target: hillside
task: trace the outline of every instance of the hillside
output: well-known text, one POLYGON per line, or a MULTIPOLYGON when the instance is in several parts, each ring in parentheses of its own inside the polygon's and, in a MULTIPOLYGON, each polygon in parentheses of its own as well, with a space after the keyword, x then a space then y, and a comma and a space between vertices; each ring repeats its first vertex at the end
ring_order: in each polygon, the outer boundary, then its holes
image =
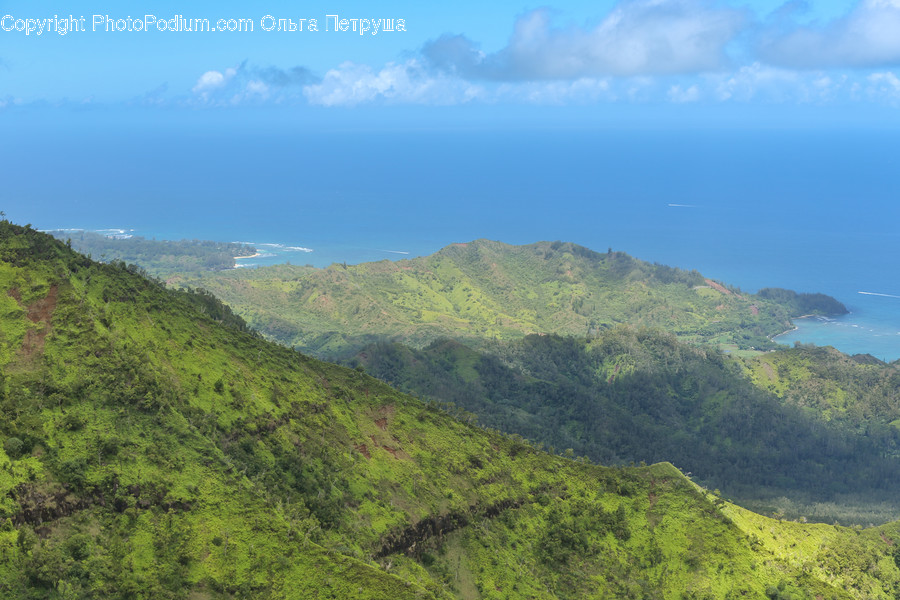
MULTIPOLYGON (((826 384, 799 386, 792 380, 784 383, 788 399, 756 386, 739 364, 715 352, 679 342, 675 337, 656 330, 622 326, 604 331, 590 340, 555 336, 530 336, 514 342, 496 343, 483 352, 446 339, 419 350, 395 343, 370 344, 352 362, 404 391, 454 405, 477 415, 479 423, 533 439, 560 453, 567 449, 608 465, 671 460, 710 488, 719 488, 732 499, 771 513, 779 510, 820 520, 865 523, 892 520, 900 508, 900 431, 889 424, 896 418, 896 402, 886 406, 885 394, 897 394, 894 379, 845 357, 845 361, 872 374, 867 380, 844 379, 845 389, 854 381, 856 396, 843 395, 845 418, 836 418, 820 404, 810 406, 793 397, 814 398, 826 384), (864 387, 879 378, 881 386, 864 387)), ((773 352, 745 361, 764 374, 763 365, 782 360, 785 353, 773 352)), ((809 360, 814 369, 837 376, 831 365, 809 360)))
MULTIPOLYGON (((387 338, 420 348, 440 338, 451 338, 479 346, 483 340, 512 340, 536 333, 587 336, 621 323, 659 328, 694 342, 738 348, 767 348, 774 345, 767 339, 790 328, 790 316, 799 316, 797 294, 784 303, 776 292, 772 299, 745 294, 708 279, 697 273, 639 261, 621 252, 598 253, 574 244, 557 242, 515 246, 480 239, 467 244, 455 244, 427 257, 319 269, 286 265, 199 275, 179 280, 184 284, 209 290, 243 316, 252 327, 277 340, 322 356, 343 356, 367 343, 387 338)), ((838 303, 827 307, 847 311, 838 303)))
POLYGON ((597 253, 575 245, 556 242, 514 246, 481 240, 449 247, 427 258, 321 269, 285 266, 222 273, 191 281, 212 289, 262 332, 327 357, 337 357, 405 391, 474 413, 482 424, 609 464, 672 460, 703 482, 756 509, 824 520, 863 523, 888 521, 900 511, 900 433, 886 421, 851 418, 834 422, 765 388, 756 389, 743 371, 717 353, 719 348, 772 346, 766 337, 787 327, 790 315, 847 310, 830 297, 769 288, 752 297, 691 272, 645 263, 618 252, 597 253), (567 341, 547 333, 576 336, 567 341))
POLYGON ((887 364, 869 355, 848 356, 832 348, 798 344, 794 348, 744 359, 742 364, 750 380, 761 389, 768 391, 788 403, 820 415, 827 421, 854 423, 861 428, 871 429, 870 435, 876 435, 876 424, 890 425, 892 429, 900 428, 900 363, 887 364))
POLYGON ((900 590, 897 523, 863 531, 830 526, 784 523, 756 516, 701 491, 669 464, 632 468, 606 468, 546 454, 518 440, 465 424, 362 373, 311 359, 253 336, 209 298, 172 292, 118 264, 100 265, 78 255, 50 237, 3 221, 0 225, 0 395, 0 596, 14 598, 655 598, 893 598, 900 590))

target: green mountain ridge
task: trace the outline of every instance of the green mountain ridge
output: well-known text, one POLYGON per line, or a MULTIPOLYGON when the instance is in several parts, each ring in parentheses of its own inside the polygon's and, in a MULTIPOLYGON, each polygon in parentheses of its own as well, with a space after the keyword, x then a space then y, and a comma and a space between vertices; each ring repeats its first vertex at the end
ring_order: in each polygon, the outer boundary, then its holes
POLYGON ((670 464, 633 468, 608 468, 548 455, 517 439, 461 423, 435 407, 399 393, 365 374, 311 359, 242 331, 240 321, 209 316, 226 314, 212 298, 172 292, 118 264, 101 265, 79 256, 48 236, 1 221, 0 230, 0 404, 0 597, 24 598, 892 598, 900 592, 899 524, 863 530, 782 522, 751 514, 697 488, 670 464))
POLYGON ((599 253, 571 243, 545 242, 516 247, 486 240, 449 246, 430 256, 406 260, 332 266, 325 269, 284 265, 175 278, 174 282, 207 289, 228 304, 253 327, 271 338, 326 357, 345 356, 367 343, 386 338, 421 348, 440 338, 452 338, 477 346, 484 340, 512 340, 537 332, 585 336, 619 324, 658 327, 694 342, 738 348, 774 348, 769 338, 791 328, 790 317, 816 311, 847 311, 838 301, 818 302, 811 296, 770 289, 771 298, 746 294, 688 271, 637 260, 622 252, 599 253))

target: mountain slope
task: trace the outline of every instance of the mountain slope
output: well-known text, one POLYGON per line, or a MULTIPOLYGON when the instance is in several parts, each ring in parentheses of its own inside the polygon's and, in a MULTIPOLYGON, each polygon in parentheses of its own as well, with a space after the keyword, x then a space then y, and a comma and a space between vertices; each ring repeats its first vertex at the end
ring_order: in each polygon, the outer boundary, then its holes
POLYGON ((0 592, 6 597, 187 597, 244 597, 284 590, 278 597, 310 597, 326 591, 338 597, 419 597, 422 590, 348 556, 337 555, 308 539, 319 521, 301 501, 274 505, 235 461, 235 432, 252 437, 273 422, 272 396, 256 397, 256 393, 279 383, 312 388, 309 393, 294 396, 294 411, 321 397, 301 357, 217 324, 197 310, 197 299, 174 294, 117 266, 95 264, 69 251, 48 237, 4 223, 0 223, 0 272, 2 312, 0 360, 3 444, 0 453, 0 592), (233 387, 230 382, 252 367, 251 357, 271 362, 270 371, 233 387))
POLYGON ((795 294, 782 304, 778 294, 770 294, 776 300, 744 294, 702 277, 699 273, 646 263, 619 252, 599 253, 570 243, 544 242, 521 247, 480 239, 467 244, 455 244, 427 257, 348 266, 334 265, 326 269, 283 266, 239 270, 184 279, 183 283, 208 289, 235 309, 255 328, 276 339, 322 355, 339 355, 370 341, 386 337, 420 348, 444 336, 478 345, 484 339, 516 339, 531 333, 552 333, 584 336, 620 323, 660 327, 679 336, 711 343, 729 343, 743 348, 771 346, 767 338, 788 329, 790 315, 800 304, 795 294))
POLYGON ((869 435, 876 435, 875 430, 879 424, 896 428, 900 427, 900 363, 886 364, 869 355, 848 356, 830 347, 817 347, 810 345, 798 345, 793 348, 745 359, 741 362, 755 385, 776 395, 786 402, 822 415, 824 419, 851 423, 870 430, 869 435))
MULTIPOLYGON (((769 388, 754 389, 739 368, 708 349, 774 345, 764 338, 788 327, 788 315, 847 310, 828 296, 768 288, 752 297, 691 272, 645 263, 618 252, 597 253, 575 245, 556 242, 516 246, 481 240, 448 247, 426 258, 319 269, 284 266, 217 274, 202 280, 266 334, 363 367, 373 375, 407 391, 475 413, 483 424, 612 464, 669 460, 694 473, 701 481, 759 509, 773 511, 787 503, 789 514, 861 523, 883 522, 896 515, 900 476, 900 431, 887 425, 898 417, 863 419, 864 400, 837 421, 769 388), (557 341, 546 333, 573 335, 582 340, 557 341)), ((775 352, 753 359, 764 362, 775 352)))
MULTIPOLYGON (((859 418, 823 420, 823 415, 754 387, 739 365, 716 353, 678 342, 674 337, 655 330, 620 327, 604 331, 591 340, 533 335, 518 341, 493 344, 484 353, 452 341, 437 342, 421 350, 386 342, 365 347, 354 360, 369 373, 409 392, 457 406, 478 416, 478 422, 543 443, 560 451, 567 449, 607 464, 668 460, 691 472, 707 486, 720 488, 730 497, 757 507, 771 506, 773 501, 786 496, 807 506, 792 510, 821 519, 869 523, 889 520, 896 514, 900 475, 900 434, 888 425, 891 416, 870 419, 861 432, 859 418), (846 507, 828 505, 838 497, 846 507)), ((746 363, 776 359, 780 353, 766 353, 746 363)))
POLYGON ((362 373, 310 359, 211 318, 214 300, 170 292, 118 265, 94 264, 44 235, 0 221, 0 358, 2 419, 0 431, 0 596, 14 598, 725 598, 729 597, 890 598, 900 589, 900 572, 893 558, 900 531, 896 523, 861 533, 829 525, 787 528, 769 519, 747 515, 702 492, 668 463, 638 468, 606 468, 547 455, 516 439, 467 425, 362 373), (804 564, 788 558, 790 546, 815 534, 823 541, 804 544, 804 564))

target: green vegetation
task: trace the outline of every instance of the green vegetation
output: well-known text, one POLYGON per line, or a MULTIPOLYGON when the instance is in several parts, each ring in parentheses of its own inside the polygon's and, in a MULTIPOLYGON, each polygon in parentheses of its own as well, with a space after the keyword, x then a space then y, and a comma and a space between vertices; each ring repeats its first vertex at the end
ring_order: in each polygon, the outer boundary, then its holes
POLYGON ((762 349, 776 346, 768 339, 790 328, 790 316, 800 316, 793 305, 749 295, 707 279, 697 273, 644 262, 619 252, 598 253, 575 244, 556 242, 517 246, 483 240, 448 247, 431 256, 394 262, 386 261, 351 266, 333 265, 326 269, 283 266, 209 274, 181 279, 184 284, 207 289, 235 309, 253 327, 272 338, 324 357, 341 357, 367 343, 386 338, 420 348, 444 337, 479 347, 484 340, 513 340, 535 333, 588 336, 618 324, 657 327, 698 344, 762 349))
POLYGON ((117 261, 139 265, 148 273, 156 277, 166 277, 176 272, 185 273, 194 273, 208 271, 217 271, 235 268, 235 257, 255 255, 257 249, 243 244, 196 240, 164 241, 150 240, 137 236, 127 238, 111 237, 94 232, 82 231, 52 231, 50 234, 71 244, 72 249, 104 262, 117 261))
POLYGON ((767 337, 789 328, 789 317, 814 312, 842 313, 847 310, 831 297, 768 288, 755 297, 689 272, 639 261, 619 252, 597 253, 576 245, 557 242, 515 247, 483 240, 449 247, 428 258, 318 269, 286 266, 215 274, 181 281, 209 287, 263 333, 325 357, 340 359, 406 391, 474 413, 481 424, 530 438, 558 451, 566 449, 607 464, 669 460, 694 473, 699 480, 753 507, 776 510, 790 497, 789 514, 807 514, 821 520, 888 521, 897 511, 898 437, 889 420, 833 422, 795 402, 785 405, 783 396, 753 388, 742 369, 720 355, 718 349, 743 358, 761 354, 748 349, 774 347, 767 337), (578 336, 567 340, 529 332, 578 336))
POLYGON ((759 290, 757 295, 762 298, 768 299, 790 307, 793 315, 837 315, 849 313, 844 305, 831 297, 820 293, 799 293, 789 290, 778 288, 764 288, 759 290))
POLYGON ((880 424, 900 423, 900 399, 897 394, 900 384, 900 363, 886 364, 868 355, 847 356, 832 348, 798 344, 794 348, 761 355, 742 362, 750 379, 755 385, 776 395, 788 403, 818 414, 826 421, 832 420, 855 424, 860 428, 868 430, 880 424))
MULTIPOLYGON (((795 394, 789 402, 753 385, 736 362, 716 352, 680 343, 674 337, 656 330, 623 326, 602 332, 590 340, 552 336, 531 336, 511 343, 496 343, 482 353, 452 341, 439 341, 421 350, 386 342, 365 347, 352 362, 402 390, 457 406, 476 415, 482 425, 521 435, 561 452, 566 448, 605 464, 669 461, 690 472, 707 487, 718 488, 742 503, 765 508, 783 496, 794 499, 788 513, 847 522, 887 521, 897 514, 900 489, 900 431, 889 423, 898 418, 896 369, 890 375, 843 357, 854 368, 872 374, 866 380, 852 380, 858 395, 865 391, 871 400, 852 400, 845 419, 836 419, 819 404, 811 406, 802 399, 817 398, 826 385, 795 386, 793 379, 785 385, 795 394), (865 422, 862 413, 882 412, 865 422)), ((767 353, 747 362, 758 370, 784 354, 767 353)), ((837 378, 841 371, 823 363, 820 370, 837 378)))
POLYGON ((0 488, 0 596, 12 598, 785 598, 896 598, 900 590, 899 525, 861 531, 824 525, 787 524, 747 513, 699 489, 668 463, 632 468, 606 468, 541 452, 523 441, 461 422, 434 406, 397 392, 361 372, 316 361, 242 331, 239 320, 212 318, 209 299, 169 291, 120 264, 94 264, 43 233, 0 222, 0 488))

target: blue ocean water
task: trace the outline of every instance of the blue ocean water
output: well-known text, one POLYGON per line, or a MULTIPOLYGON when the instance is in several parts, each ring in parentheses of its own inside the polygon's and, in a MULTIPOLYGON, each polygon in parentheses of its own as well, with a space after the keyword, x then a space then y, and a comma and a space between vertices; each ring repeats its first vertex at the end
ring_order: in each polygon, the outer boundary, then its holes
POLYGON ((554 130, 477 127, 451 129, 317 128, 304 122, 254 127, 234 127, 226 115, 217 121, 107 125, 100 116, 82 119, 53 137, 40 134, 40 123, 9 132, 15 143, 0 145, 0 161, 6 174, 0 208, 13 220, 45 229, 70 227, 134 229, 135 234, 164 239, 194 238, 253 242, 268 255, 240 262, 248 265, 288 261, 314 265, 402 258, 430 253, 450 243, 485 238, 516 244, 552 239, 570 240, 604 252, 609 247, 651 261, 692 269, 750 291, 770 285, 831 294, 849 306, 852 314, 830 321, 805 320, 778 341, 830 344, 850 353, 867 352, 888 361, 900 358, 900 297, 897 259, 900 255, 898 184, 895 175, 900 139, 893 132, 792 130, 668 130, 603 128, 554 130))

